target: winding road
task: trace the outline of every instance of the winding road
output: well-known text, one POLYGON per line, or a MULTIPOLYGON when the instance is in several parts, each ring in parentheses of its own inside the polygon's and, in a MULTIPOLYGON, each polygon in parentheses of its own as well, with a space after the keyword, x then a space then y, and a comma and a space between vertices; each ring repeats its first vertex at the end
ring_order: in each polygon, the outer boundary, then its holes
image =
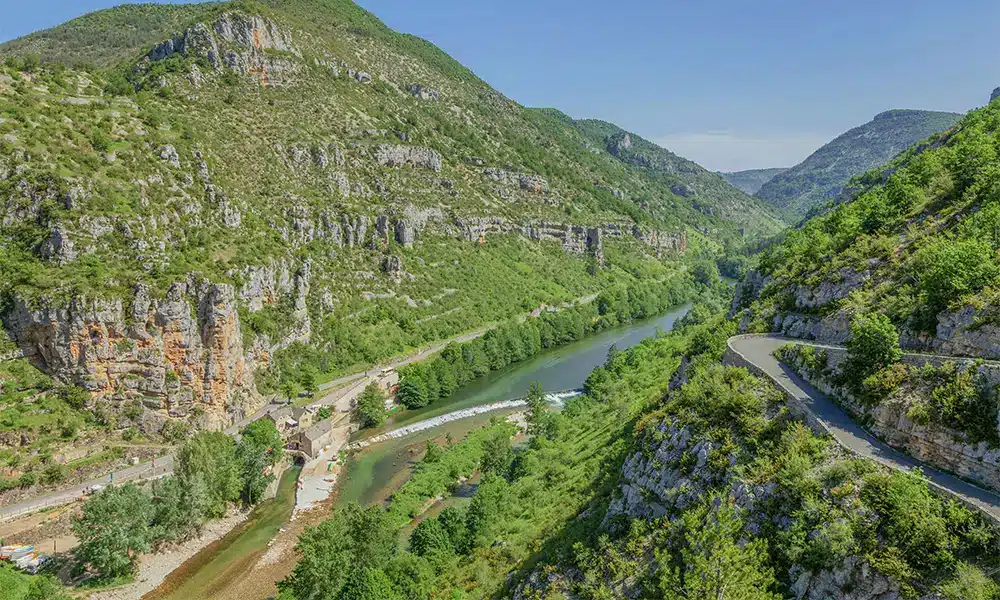
POLYGON ((878 440, 852 419, 833 399, 814 388, 789 367, 779 362, 772 354, 779 348, 789 342, 820 348, 843 348, 836 346, 815 344, 796 339, 764 334, 735 336, 728 340, 728 350, 766 374, 773 382, 796 400, 815 417, 837 442, 855 454, 875 460, 884 465, 902 471, 907 471, 919 467, 933 486, 954 496, 968 505, 976 508, 1000 524, 1000 496, 914 459, 878 440))

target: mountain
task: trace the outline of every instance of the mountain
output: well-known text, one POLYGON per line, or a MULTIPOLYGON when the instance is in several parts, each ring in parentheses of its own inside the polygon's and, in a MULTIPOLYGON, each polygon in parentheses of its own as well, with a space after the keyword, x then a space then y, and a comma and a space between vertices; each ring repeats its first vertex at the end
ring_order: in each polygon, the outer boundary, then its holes
POLYGON ((774 177, 760 188, 756 195, 769 204, 802 216, 811 210, 834 199, 854 177, 885 164, 898 154, 915 143, 950 128, 960 119, 961 115, 954 113, 913 110, 891 110, 879 114, 870 122, 844 133, 819 149, 801 163, 774 177))
POLYGON ((766 204, 755 199, 747 200, 748 196, 733 187, 718 174, 711 172, 696 164, 613 124, 598 120, 581 120, 573 123, 594 147, 602 147, 617 160, 642 174, 660 186, 665 187, 676 197, 688 200, 695 209, 704 215, 740 223, 749 231, 772 231, 775 223, 780 221, 780 215, 766 204))
POLYGON ((688 264, 718 259, 723 249, 772 234, 784 227, 766 206, 692 163, 608 124, 572 120, 557 111, 522 108, 425 40, 391 31, 371 14, 345 0, 279 0, 215 4, 126 6, 102 11, 0 46, 7 59, 0 76, 0 310, 16 352, 57 380, 89 391, 88 408, 108 412, 108 421, 152 435, 182 426, 219 427, 257 409, 267 393, 294 394, 328 378, 494 322, 611 289, 692 290, 688 264))
POLYGON ((877 354, 873 360, 844 363, 842 353, 832 349, 795 358, 802 370, 844 399, 844 405, 886 442, 947 472, 957 473, 989 489, 1000 490, 1000 441, 996 387, 1000 380, 994 364, 981 362, 1000 358, 997 291, 1000 287, 1000 200, 997 168, 1000 143, 1000 100, 966 114, 953 128, 911 148, 884 167, 857 178, 849 199, 822 215, 808 220, 761 254, 759 272, 749 273, 733 306, 735 314, 743 308, 741 328, 746 331, 774 331, 793 337, 835 344, 870 341, 877 354))
POLYGON ((788 170, 787 168, 770 168, 766 169, 755 169, 732 172, 720 172, 720 175, 726 179, 730 184, 744 192, 753 195, 757 193, 762 186, 776 176, 788 170))

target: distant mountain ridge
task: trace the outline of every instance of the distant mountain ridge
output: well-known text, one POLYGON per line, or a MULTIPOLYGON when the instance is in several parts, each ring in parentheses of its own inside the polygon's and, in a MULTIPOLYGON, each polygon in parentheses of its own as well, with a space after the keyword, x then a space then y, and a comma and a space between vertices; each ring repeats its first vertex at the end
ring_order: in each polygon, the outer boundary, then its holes
POLYGON ((719 174, 735 187, 748 194, 753 195, 757 193, 761 187, 776 176, 788 170, 788 167, 776 168, 753 169, 731 172, 719 172, 719 174))
POLYGON ((757 196, 771 205, 801 215, 837 196, 853 177, 883 165, 915 143, 954 126, 962 116, 956 113, 903 109, 881 112, 870 122, 847 131, 819 149, 801 163, 774 177, 759 189, 757 196))

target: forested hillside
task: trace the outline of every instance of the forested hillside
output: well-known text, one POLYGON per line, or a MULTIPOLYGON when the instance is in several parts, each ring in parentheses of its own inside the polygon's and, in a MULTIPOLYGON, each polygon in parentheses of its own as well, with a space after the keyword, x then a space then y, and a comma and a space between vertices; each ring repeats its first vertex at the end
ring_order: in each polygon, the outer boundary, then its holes
POLYGON ((913 144, 950 128, 961 118, 960 114, 917 110, 891 110, 879 114, 870 122, 844 133, 819 149, 801 163, 773 177, 758 190, 756 195, 767 203, 800 216, 835 200, 852 178, 884 165, 913 144))
POLYGON ((105 10, 1 46, 0 95, 0 313, 18 355, 61 384, 73 384, 91 396, 81 407, 100 417, 88 424, 153 437, 192 427, 219 427, 257 409, 266 394, 296 395, 322 381, 479 327, 615 289, 655 286, 690 289, 690 268, 781 230, 782 224, 759 203, 698 166, 638 139, 635 153, 616 150, 627 134, 611 126, 598 130, 552 111, 526 109, 499 93, 428 42, 393 31, 347 0, 284 0, 176 6, 141 5, 105 10))
POLYGON ((754 169, 734 172, 720 173, 730 184, 748 194, 756 194, 760 189, 765 184, 776 176, 788 170, 787 168, 769 168, 765 169, 754 169))
POLYGON ((873 461, 858 459, 791 416, 782 395, 766 381, 721 363, 726 339, 736 330, 703 305, 678 331, 609 357, 587 378, 586 395, 571 401, 560 414, 547 411, 538 392, 526 418, 531 443, 517 450, 511 447, 512 426, 501 421, 445 448, 431 445, 411 478, 384 507, 339 507, 328 521, 307 531, 299 542, 300 560, 291 576, 279 584, 282 599, 331 598, 627 598, 776 600, 782 598, 877 600, 888 598, 992 599, 998 588, 988 575, 997 561, 986 549, 996 543, 997 532, 977 514, 933 494, 918 474, 893 473, 873 461), (483 473, 470 500, 445 491, 454 479, 478 471, 483 473), (424 506, 438 507, 437 495, 447 508, 424 513, 424 506))

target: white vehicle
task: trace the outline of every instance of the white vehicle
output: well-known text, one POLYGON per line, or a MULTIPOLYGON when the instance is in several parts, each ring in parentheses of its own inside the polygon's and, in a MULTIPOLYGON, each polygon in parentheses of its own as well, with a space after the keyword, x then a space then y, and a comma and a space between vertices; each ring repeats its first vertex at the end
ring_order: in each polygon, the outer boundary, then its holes
POLYGON ((104 485, 96 484, 91 486, 85 489, 85 494, 90 495, 96 494, 104 489, 104 485))

